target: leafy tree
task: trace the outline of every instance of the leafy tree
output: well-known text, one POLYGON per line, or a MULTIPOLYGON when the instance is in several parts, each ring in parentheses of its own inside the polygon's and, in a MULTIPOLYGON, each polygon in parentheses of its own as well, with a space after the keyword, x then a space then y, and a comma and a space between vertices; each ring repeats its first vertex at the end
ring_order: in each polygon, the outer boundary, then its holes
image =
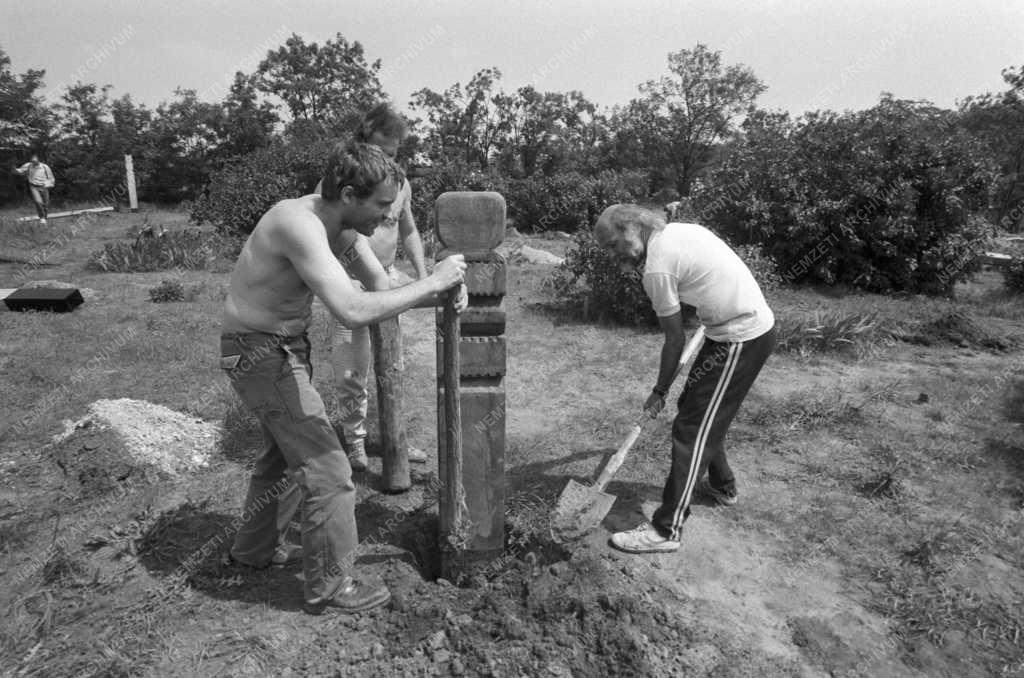
POLYGON ((459 158, 486 171, 494 154, 500 151, 503 132, 500 108, 505 99, 493 91, 502 73, 496 68, 488 68, 477 72, 463 90, 461 83, 456 83, 441 94, 425 88, 413 93, 411 103, 412 109, 425 113, 429 127, 427 142, 432 148, 432 155, 435 160, 444 161, 459 158))
POLYGON ((503 135, 501 166, 511 175, 528 177, 539 171, 549 174, 567 163, 569 159, 580 151, 586 137, 587 126, 594 118, 597 108, 579 92, 539 92, 531 86, 523 86, 512 95, 498 94, 495 99, 503 135))
POLYGON ((995 94, 988 93, 977 97, 969 97, 960 103, 960 124, 984 143, 989 155, 998 163, 1000 170, 994 194, 994 220, 1007 230, 1019 230, 1024 223, 1024 66, 1006 69, 1001 73, 1009 88, 1006 92, 995 94))
POLYGON ((48 131, 52 123, 51 117, 38 92, 43 85, 45 71, 31 69, 20 75, 13 74, 10 57, 0 47, 0 164, 4 178, 0 183, 0 204, 22 196, 23 180, 12 176, 9 171, 10 167, 20 165, 27 159, 26 155, 45 144, 48 131))
POLYGON ((223 102, 222 135, 222 142, 218 149, 219 158, 241 156, 269 145, 273 139, 275 126, 281 121, 273 105, 267 101, 260 101, 254 77, 236 71, 234 81, 227 96, 223 102))
POLYGON ((363 113, 385 97, 378 79, 381 61, 367 62, 363 47, 358 41, 350 43, 339 32, 333 40, 327 40, 322 47, 315 42, 308 44, 295 33, 277 51, 270 51, 257 68, 254 85, 257 90, 277 97, 285 104, 302 134, 309 134, 309 129, 342 137, 352 131, 363 113))
POLYGON ((75 200, 95 199, 115 187, 119 180, 123 180, 123 159, 120 160, 121 171, 118 178, 110 176, 100 168, 114 161, 112 150, 104 144, 115 136, 110 129, 112 122, 112 107, 109 95, 112 86, 78 82, 67 87, 54 109, 57 123, 54 137, 50 144, 50 163, 58 177, 58 189, 65 197, 75 200))
POLYGON ((669 76, 645 82, 639 86, 641 96, 616 112, 617 139, 620 151, 638 167, 648 167, 661 179, 672 182, 680 195, 688 195, 693 181, 710 157, 714 146, 728 137, 737 118, 746 111, 766 88, 750 68, 743 65, 723 66, 720 52, 712 52, 702 43, 691 49, 668 54, 669 76))
POLYGON ((196 196, 206 184, 214 167, 214 159, 223 142, 223 131, 225 127, 224 110, 220 105, 200 101, 193 89, 175 89, 175 101, 161 103, 156 109, 145 142, 144 161, 139 163, 149 177, 144 192, 145 199, 160 202, 178 202, 196 196))

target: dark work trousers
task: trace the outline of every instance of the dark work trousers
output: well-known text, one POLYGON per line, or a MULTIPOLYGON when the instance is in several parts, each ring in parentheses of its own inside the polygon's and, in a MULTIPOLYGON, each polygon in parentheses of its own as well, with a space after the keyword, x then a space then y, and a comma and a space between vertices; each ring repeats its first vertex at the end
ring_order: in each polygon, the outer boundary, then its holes
POLYGON ((716 489, 730 491, 735 489, 735 479, 726 457, 724 442, 727 431, 740 406, 775 345, 778 328, 774 327, 763 335, 745 342, 727 343, 706 340, 693 363, 678 402, 678 411, 672 427, 672 457, 671 468, 663 490, 662 501, 651 521, 660 534, 676 541, 680 540, 683 523, 689 517, 693 489, 706 470, 709 474, 709 482, 716 489))

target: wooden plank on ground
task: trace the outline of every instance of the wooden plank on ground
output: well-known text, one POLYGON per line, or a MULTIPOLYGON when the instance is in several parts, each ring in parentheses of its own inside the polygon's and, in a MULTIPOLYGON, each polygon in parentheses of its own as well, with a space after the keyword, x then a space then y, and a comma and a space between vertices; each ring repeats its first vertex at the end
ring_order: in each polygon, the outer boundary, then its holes
POLYGON ((998 267, 1005 267, 1010 265, 1014 259, 1014 257, 1008 254, 991 252, 986 252, 981 256, 982 264, 998 267))
MULTIPOLYGON (((46 218, 50 219, 74 216, 90 213, 100 213, 113 211, 115 208, 112 206, 107 206, 105 207, 93 208, 54 213, 49 214, 46 218)), ((16 220, 20 222, 37 220, 37 217, 21 217, 16 220)))

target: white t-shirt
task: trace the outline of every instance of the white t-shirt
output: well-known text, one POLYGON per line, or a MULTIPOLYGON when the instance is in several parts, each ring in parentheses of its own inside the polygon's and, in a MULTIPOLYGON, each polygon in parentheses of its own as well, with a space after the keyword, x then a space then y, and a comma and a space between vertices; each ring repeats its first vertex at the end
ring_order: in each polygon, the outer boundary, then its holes
POLYGON ((774 316, 749 268, 728 245, 705 227, 695 224, 669 223, 661 230, 653 233, 648 243, 643 285, 658 317, 670 316, 681 309, 680 302, 696 307, 698 318, 705 327, 707 338, 721 342, 743 342, 757 338, 774 326, 774 316))

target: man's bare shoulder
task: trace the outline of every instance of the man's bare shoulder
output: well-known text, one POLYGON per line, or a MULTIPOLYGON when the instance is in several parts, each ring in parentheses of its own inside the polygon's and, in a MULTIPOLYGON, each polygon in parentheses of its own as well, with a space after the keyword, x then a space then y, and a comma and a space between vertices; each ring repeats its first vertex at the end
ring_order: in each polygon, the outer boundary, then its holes
POLYGON ((268 210, 257 225, 266 237, 280 244, 297 244, 303 242, 323 240, 326 236, 323 224, 313 209, 313 199, 317 196, 304 196, 300 198, 281 200, 268 210))

